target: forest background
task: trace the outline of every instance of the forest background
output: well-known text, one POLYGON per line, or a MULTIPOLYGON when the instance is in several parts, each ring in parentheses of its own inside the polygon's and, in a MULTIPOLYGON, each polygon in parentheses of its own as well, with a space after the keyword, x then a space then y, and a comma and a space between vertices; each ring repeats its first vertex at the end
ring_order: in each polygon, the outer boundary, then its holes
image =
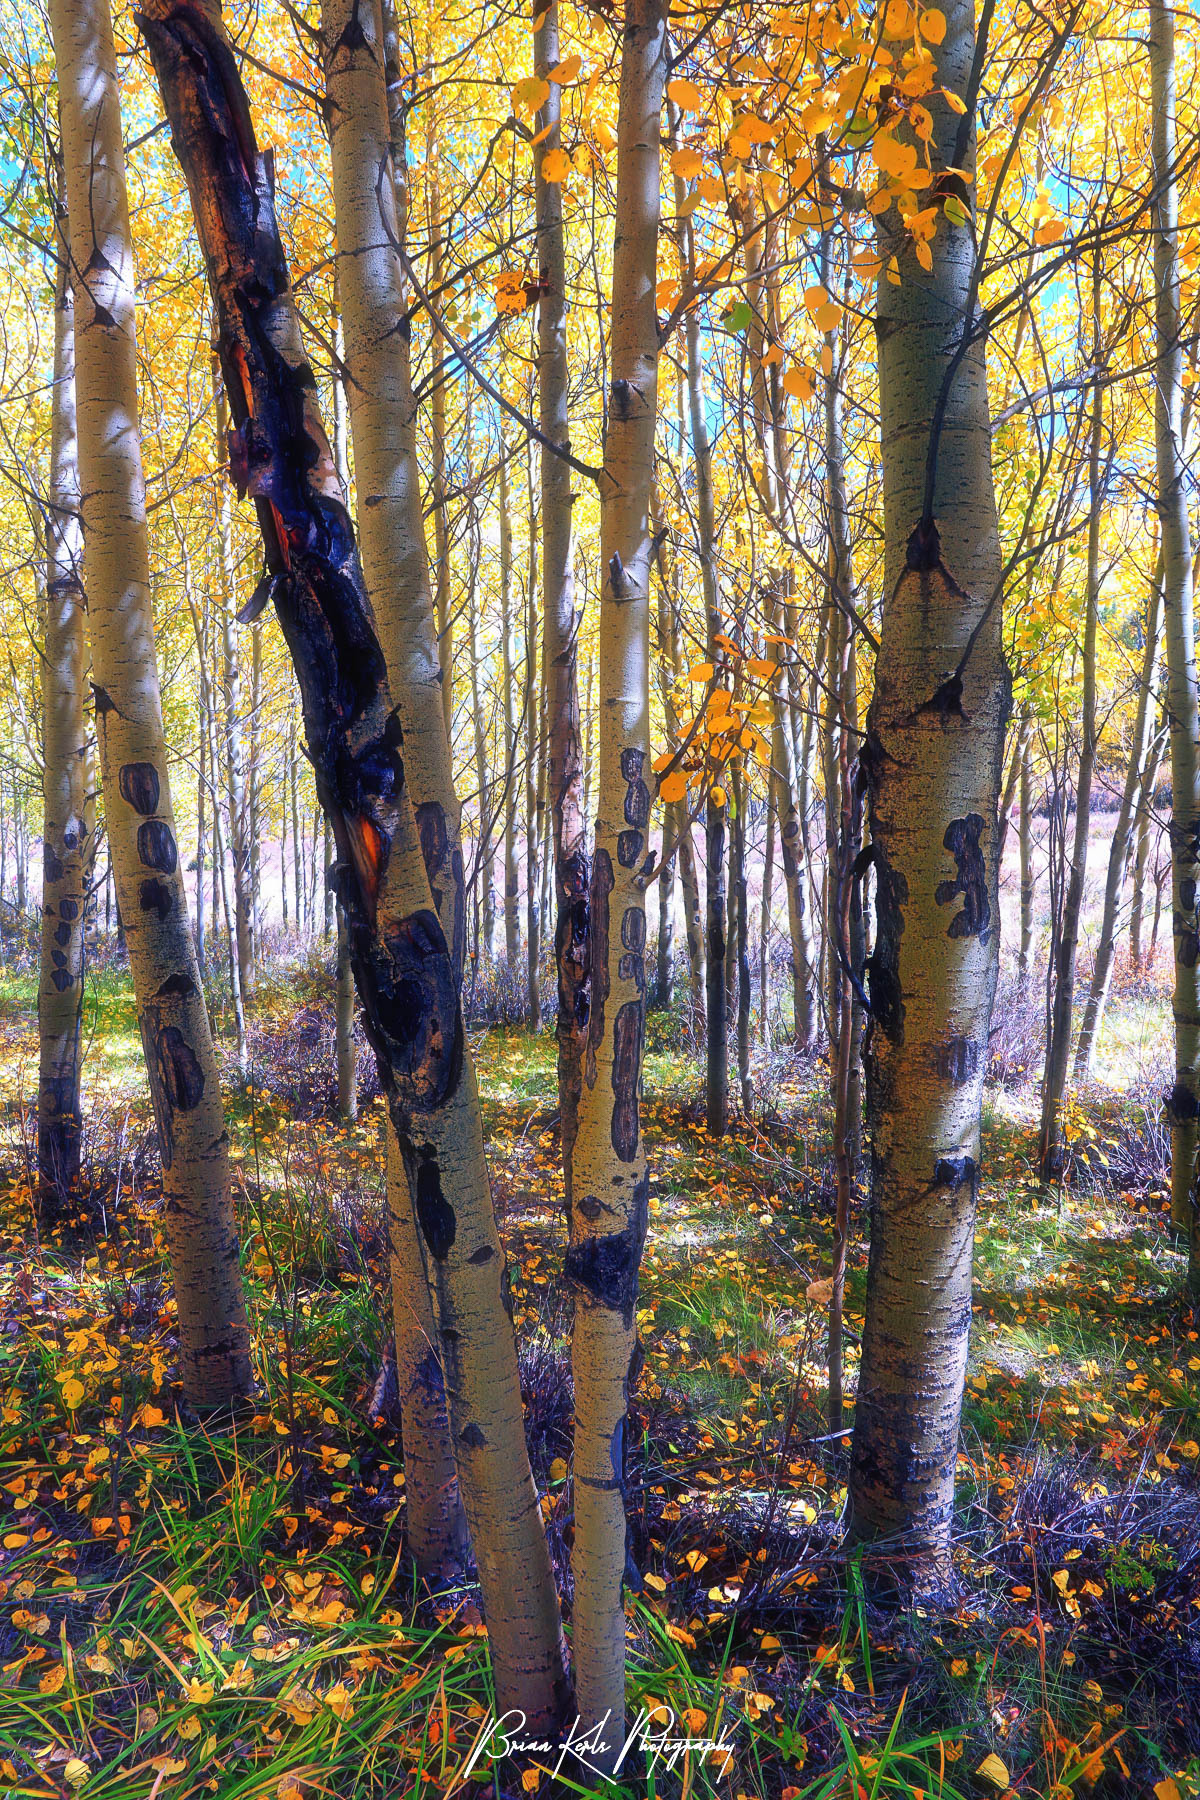
POLYGON ((603 1772, 471 1754, 493 1707, 520 1706, 545 1731, 648 1709, 692 1747, 612 1774, 630 1792, 776 1794, 1200 1792, 1197 1119, 1200 1115, 1200 736, 1192 614, 1197 114, 1193 14, 1098 4, 714 8, 259 6, 61 4, 3 16, 1 888, 5 1049, 0 1771, 13 1794, 380 1794, 601 1789, 603 1772))

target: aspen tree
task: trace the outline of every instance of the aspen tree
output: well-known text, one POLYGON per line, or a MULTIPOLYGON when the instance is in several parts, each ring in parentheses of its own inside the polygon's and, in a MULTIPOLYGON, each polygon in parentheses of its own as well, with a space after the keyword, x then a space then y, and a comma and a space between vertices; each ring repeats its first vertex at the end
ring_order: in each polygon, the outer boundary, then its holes
POLYGON ((1018 984, 1024 992, 1032 975, 1033 957, 1035 884, 1033 861, 1033 734, 1022 731, 1023 749, 1021 761, 1019 787, 1019 822, 1020 917, 1017 974, 1018 984))
POLYGON ((106 0, 53 0, 51 21, 58 72, 74 298, 79 468, 97 734, 108 840, 128 947, 163 1168, 164 1225, 178 1305, 181 1373, 186 1394, 196 1404, 220 1404, 249 1391, 251 1373, 223 1108, 207 1012, 199 983, 170 798, 150 599, 149 557, 137 406, 133 276, 115 51, 106 0))
MULTIPOLYGON (((432 1292, 455 1451, 484 1596, 499 1707, 521 1709, 532 1727, 550 1730, 566 1703, 565 1655, 549 1557, 524 1441, 515 1345, 505 1304, 504 1264, 492 1212, 474 1067, 463 1026, 459 974, 460 902, 452 901, 449 937, 435 906, 428 868, 459 867, 451 794, 435 799, 426 784, 417 817, 408 767, 444 753, 444 732, 429 744, 401 725, 345 502, 319 415, 273 208, 269 159, 259 154, 244 89, 218 11, 204 0, 153 0, 141 18, 185 175, 220 327, 218 342, 235 425, 233 465, 242 489, 253 494, 268 564, 256 601, 275 605, 300 684, 307 742, 322 802, 336 833, 338 893, 346 910, 357 987, 404 1160, 432 1292)), ((377 17, 351 0, 340 29, 330 15, 329 64, 364 61, 381 74, 377 17)), ((397 490, 374 480, 366 442, 358 479, 382 504, 364 507, 364 525, 397 490)), ((387 166, 387 121, 379 113, 368 122, 383 156, 363 161, 368 181, 387 166)), ((394 203, 387 178, 375 185, 374 233, 394 203)), ((424 665, 430 636, 425 606, 420 644, 400 647, 424 665)), ((411 459, 393 458, 392 483, 411 478, 411 459)), ((391 261, 392 235, 372 236, 391 261)), ((339 124, 358 116, 348 97, 339 124)))
MULTIPOLYGON (((546 714, 545 752, 556 916, 554 941, 558 996, 556 1028, 561 1149, 567 1207, 571 1202, 572 1168, 588 1022, 587 954, 589 873, 582 799, 576 622, 572 573, 571 470, 562 452, 569 452, 566 274, 561 182, 546 179, 547 159, 560 153, 560 86, 547 80, 547 97, 536 119, 534 157, 538 271, 538 424, 544 440, 540 454, 544 705, 546 714)), ((537 27, 534 33, 534 75, 544 79, 560 60, 557 0, 532 0, 537 27)))
POLYGON ((39 989, 38 1177, 40 1218, 44 1229, 68 1214, 78 1185, 81 1123, 80 1076, 85 924, 94 854, 94 823, 85 694, 86 648, 75 389, 74 311, 65 242, 57 245, 54 299, 54 351, 49 488, 45 521, 46 559, 45 643, 42 663, 44 756, 43 871, 39 989))
POLYGON ((629 1376, 635 1350, 637 1281, 648 1211, 648 1173, 639 1113, 645 1016, 645 877, 649 870, 649 653, 650 511, 657 412, 658 325, 655 306, 661 118, 667 56, 664 0, 631 0, 625 13, 620 80, 609 393, 601 491, 599 718, 599 782, 589 928, 590 1016, 574 1167, 574 1187, 565 1270, 577 1293, 572 1355, 576 1407, 575 1450, 574 1646, 578 1710, 585 1727, 608 1719, 607 1737, 620 1745, 625 1702, 625 1621, 622 1592, 626 1562, 625 1451, 629 1376))
POLYGON ((1147 876, 1152 875, 1149 866, 1150 847, 1154 800, 1169 734, 1169 726, 1164 718, 1153 741, 1140 785, 1137 811, 1138 825, 1136 836, 1129 936, 1131 966, 1138 973, 1147 965, 1142 940, 1145 910, 1145 892, 1147 876))
MULTIPOLYGON (((350 1123, 358 1117, 357 1048, 354 1040, 355 994, 348 933, 343 912, 328 876, 333 862, 332 830, 326 817, 324 830, 325 888, 324 931, 326 942, 335 931, 335 1069, 339 1118, 350 1123)), ((345 346, 340 304, 335 300, 332 332, 334 356, 332 388, 335 466, 345 494, 351 492, 346 394, 344 378, 345 346)), ((414 1481, 410 1493, 406 1469, 406 1498, 410 1548, 422 1573, 441 1572, 441 1563, 431 1565, 421 1529, 423 1513, 419 1481, 414 1481)), ((442 1396, 439 1414, 440 1434, 445 1454, 445 1470, 451 1484, 446 1491, 457 1503, 442 1396)), ((388 1184, 402 1176, 393 1134, 387 1133, 388 1184)), ((335 297, 339 291, 338 268, 335 262, 334 279, 335 297)), ((397 1345, 396 1370, 405 1367, 397 1345)))
MULTIPOLYGON (((255 985, 250 892, 250 847, 243 735, 243 705, 241 663, 237 633, 237 610, 229 488, 224 472, 228 426, 227 402, 215 352, 212 361, 217 478, 216 492, 218 589, 221 627, 223 726, 226 795, 228 808, 237 982, 240 1007, 250 1000, 255 985)), ((245 1050, 239 1042, 239 1055, 245 1050)))
MULTIPOLYGON (((879 277, 877 314, 886 557, 883 624, 862 761, 867 783, 878 929, 868 974, 873 1021, 866 1073, 871 1147, 871 1239, 866 1314, 850 1476, 851 1537, 856 1541, 895 1539, 911 1580, 936 1582, 947 1575, 953 1490, 970 1318, 972 1251, 982 1089, 998 950, 995 825, 1009 686, 1001 645, 1001 559, 994 498, 984 348, 974 315, 974 232, 941 219, 924 269, 891 209, 879 225, 884 262, 895 254, 901 286, 879 277)), ((975 190, 945 168, 975 169, 973 118, 959 118, 936 90, 925 98, 933 120, 933 194, 954 194, 969 212, 975 190)), ((973 0, 950 0, 938 63, 938 82, 961 100, 968 92, 975 42, 973 0)))
POLYGON ((504 811, 504 916, 506 969, 510 982, 516 979, 520 953, 520 889, 517 853, 517 757, 518 739, 516 701, 517 646, 512 587, 512 539, 508 495, 508 454, 502 437, 500 447, 499 490, 499 538, 502 668, 504 691, 503 701, 506 743, 504 811))
MULTIPOLYGON (((1043 1099, 1037 1158, 1042 1181, 1052 1183, 1062 1179, 1062 1121, 1074 1011, 1076 960, 1086 878, 1091 797, 1097 750, 1097 645, 1099 614, 1101 508, 1103 496, 1101 459, 1104 425, 1104 388, 1097 379, 1093 391, 1088 460, 1090 500, 1086 576, 1084 639, 1082 649, 1083 686, 1080 717, 1080 748, 1073 837, 1061 912, 1052 955, 1053 989, 1043 1083, 1043 1099)), ((1100 313, 1101 269, 1098 256, 1093 269, 1093 350, 1095 366, 1101 368, 1103 360, 1100 313)))
POLYGON ((1195 1190, 1200 1094, 1200 707, 1197 690, 1193 574, 1184 419, 1183 359, 1177 169, 1175 37, 1174 13, 1164 0, 1148 0, 1150 85, 1155 362, 1154 395, 1157 501, 1161 535, 1171 781, 1171 905, 1173 921, 1175 1078, 1167 1103, 1172 1129, 1172 1223, 1190 1236, 1189 1286, 1200 1300, 1200 1235, 1195 1190))
MULTIPOLYGON (((526 960, 525 978, 528 1027, 534 1032, 539 1032, 542 1024, 540 990, 541 943, 544 914, 541 902, 541 851, 539 809, 539 704, 537 605, 537 519, 532 472, 532 446, 527 447, 525 460, 528 509, 529 540, 524 613, 524 680, 523 703, 526 749, 524 777, 526 960)), ((502 489, 501 502, 511 535, 511 515, 507 509, 508 491, 502 489)))
MULTIPOLYGON (((653 519, 659 578, 657 617, 659 641, 658 663, 662 704, 669 742, 680 741, 681 725, 673 689, 684 673, 679 631, 681 596, 681 562, 677 551, 671 556, 669 581, 666 566, 666 545, 670 535, 657 512, 653 519)), ((692 821, 686 798, 670 806, 664 826, 665 842, 676 845, 692 1005, 697 1018, 703 1018, 705 1000, 704 927, 692 832, 692 821)), ((684 392, 682 380, 677 387, 681 440, 684 427, 684 392)))
MULTIPOLYGON (((322 13, 335 208, 339 240, 338 276, 359 503, 363 567, 387 663, 391 688, 407 733, 405 765, 430 885, 461 987, 465 942, 465 898, 458 799, 454 789, 444 713, 444 687, 422 514, 407 314, 409 298, 402 262, 407 242, 407 159, 402 117, 389 113, 385 77, 389 51, 373 8, 343 0, 327 0, 322 13), (385 189, 378 182, 381 168, 391 173, 385 189)), ((427 1267, 399 1142, 388 1128, 387 1173, 394 1333, 406 1472, 409 1539, 417 1565, 431 1580, 446 1576, 463 1562, 467 1527, 455 1467, 427 1267)))
POLYGON ((1147 599, 1143 650, 1132 742, 1110 847, 1099 932, 1092 979, 1080 1029, 1074 1067, 1075 1080, 1084 1081, 1090 1076, 1095 1046, 1100 1033, 1106 1007, 1116 945, 1118 911, 1133 842, 1138 791, 1147 763, 1156 710, 1156 672, 1161 638, 1161 560, 1157 560, 1147 599))

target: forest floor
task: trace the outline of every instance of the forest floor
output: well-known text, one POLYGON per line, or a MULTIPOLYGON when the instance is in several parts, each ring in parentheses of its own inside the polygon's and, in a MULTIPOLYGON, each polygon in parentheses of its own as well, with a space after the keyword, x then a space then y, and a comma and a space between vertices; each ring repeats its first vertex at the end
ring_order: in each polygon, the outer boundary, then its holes
MULTIPOLYGON (((757 1111, 716 1144, 702 1130, 697 1055, 670 1014, 651 1019, 644 1122, 654 1185, 639 1320, 647 1361, 635 1396, 633 1553, 645 1584, 628 1598, 633 1703, 729 1750, 646 1767, 624 1793, 794 1800, 799 1796, 1148 1794, 1171 1800, 1200 1790, 1200 1341, 1182 1305, 1184 1260, 1171 1243, 1153 1076, 1165 1074, 1165 998, 1154 990, 1118 993, 1100 1066, 1112 1084, 1088 1090, 1072 1110, 1072 1179, 1052 1196, 1031 1175, 1037 1104, 1017 1006, 1004 1005, 986 1111, 974 1333, 960 1472, 955 1610, 885 1611, 839 1544, 849 1437, 827 1437, 824 1310, 806 1290, 828 1273, 833 1201, 826 1069, 776 1050, 761 1059, 757 1111)), ((88 998, 88 1219, 64 1244, 37 1241, 26 1154, 37 1068, 33 977, 6 977, 0 998, 0 1794, 349 1800, 510 1789, 488 1760, 462 1780, 490 1700, 485 1634, 472 1592, 421 1593, 404 1558, 404 1481, 395 1424, 371 1413, 389 1330, 380 1108, 362 1055, 364 1105, 353 1127, 334 1119, 327 979, 315 963, 265 981, 251 1039, 255 1079, 228 1094, 260 1394, 251 1413, 217 1428, 184 1415, 173 1376, 173 1319, 156 1213, 158 1176, 131 992, 121 972, 94 976, 88 998)), ((475 1035, 501 1230, 509 1253, 534 1467, 561 1585, 568 1598, 570 1401, 551 1035, 497 1027, 475 1035)), ((862 1219, 851 1246, 849 1388, 865 1290, 862 1219)), ((598 1792, 565 1770, 543 1793, 598 1792)), ((538 1791, 531 1769, 513 1792, 538 1791)))

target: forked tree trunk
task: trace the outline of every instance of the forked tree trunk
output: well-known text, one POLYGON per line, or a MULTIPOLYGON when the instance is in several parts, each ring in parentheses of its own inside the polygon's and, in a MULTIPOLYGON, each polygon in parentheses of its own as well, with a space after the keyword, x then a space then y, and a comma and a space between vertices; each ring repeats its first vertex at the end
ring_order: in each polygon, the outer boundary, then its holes
POLYGON ((576 1410, 575 1447, 574 1650, 579 1714, 585 1727, 609 1719, 605 1737, 621 1744, 625 1702, 626 1624, 622 1598, 626 1561, 625 1471, 628 1387, 636 1345, 637 1279, 648 1214, 648 1174, 639 1114, 645 1015, 645 877, 649 871, 649 593, 652 547, 649 521, 657 408, 658 331, 655 304, 661 113, 668 64, 664 0, 630 0, 625 13, 620 87, 609 402, 602 482, 599 702, 599 785, 590 910, 589 955, 591 1007, 574 1167, 574 1190, 565 1270, 577 1293, 572 1352, 576 1410))
MULTIPOLYGON (((582 798, 576 625, 572 573, 572 499, 570 466, 543 443, 541 450, 543 673, 546 721, 545 748, 556 914, 555 941, 558 1000, 556 1029, 561 1148, 567 1208, 571 1204, 573 1150, 576 1136, 589 1008, 587 948, 589 872, 582 798)), ((560 86, 549 80, 548 96, 537 118, 534 156, 539 292, 538 329, 538 423, 544 439, 566 452, 569 448, 566 276, 561 183, 544 179, 543 161, 560 148, 560 86)), ((535 73, 542 78, 560 62, 557 0, 533 0, 535 73)))
MULTIPOLYGON (((897 255, 902 286, 878 280, 878 322, 887 595, 863 760, 867 784, 878 924, 868 983, 873 1018, 867 1082, 871 1153, 871 1236, 866 1315, 850 1477, 851 1535, 856 1542, 896 1539, 910 1579, 938 1581, 948 1575, 954 1477, 969 1331, 981 1099, 998 951, 995 827, 1009 689, 1001 642, 1001 558, 996 519, 983 342, 961 338, 974 272, 973 231, 940 220, 926 273, 890 211, 880 223, 884 258, 897 255)), ((975 44, 973 0, 950 0, 938 80, 959 97, 967 91, 975 44)), ((974 129, 955 142, 958 119, 939 93, 926 96, 935 126, 935 165, 974 168, 974 129)), ((935 179, 970 208, 974 188, 935 173, 935 179)))
POLYGON ((81 1136, 80 1045, 87 905, 94 854, 94 821, 85 702, 86 648, 76 424, 73 294, 67 274, 66 243, 61 242, 56 265, 50 479, 46 517, 46 589, 44 657, 42 666, 44 762, 43 879, 39 986, 38 1191, 40 1225, 47 1230, 70 1216, 78 1187, 81 1136))
POLYGON ((128 948, 163 1167, 164 1225, 178 1308, 181 1373, 186 1394, 196 1404, 219 1404, 247 1393, 252 1379, 222 1100, 207 1013, 199 982, 171 806, 151 610, 149 554, 138 422, 133 275, 114 43, 106 0, 56 0, 50 12, 58 72, 75 307, 76 379, 85 576, 107 834, 128 948))
MULTIPOLYGON (((564 1649, 547 1547, 526 1454, 514 1340, 505 1305, 504 1265, 491 1205, 478 1096, 460 1000, 461 865, 452 792, 435 797, 429 762, 445 753, 446 735, 401 728, 345 502, 318 413, 273 209, 269 160, 257 151, 245 94, 215 6, 155 0, 142 18, 189 191, 219 320, 219 346, 235 424, 233 465, 242 490, 253 493, 268 563, 257 598, 274 602, 300 682, 307 740, 323 805, 333 824, 356 982, 404 1160, 432 1292, 455 1449, 483 1589, 500 1708, 517 1707, 543 1729, 551 1729, 567 1700, 564 1649), (448 938, 431 893, 430 866, 453 882, 448 938), (422 770, 420 816, 413 810, 418 767, 422 770)), ((427 606, 423 601, 400 644, 414 701, 431 648, 427 606)), ((349 12, 331 36, 333 66, 365 39, 375 21, 349 12)), ((387 155, 366 167, 381 213, 393 207, 387 155)), ((358 465, 364 494, 395 495, 397 487, 380 483, 365 461, 358 465)), ((410 460, 393 460, 390 483, 412 476, 410 460)), ((364 524, 386 508, 364 506, 364 524)))
POLYGON ((1145 638, 1132 743, 1110 848, 1094 972, 1081 1024, 1074 1067, 1075 1080, 1082 1081, 1090 1077, 1095 1046, 1102 1026, 1115 954, 1118 914, 1133 841, 1137 795, 1146 768, 1155 715, 1155 674, 1160 644, 1161 610, 1161 561, 1157 562, 1146 607, 1145 638))
POLYGON ((1193 580, 1183 399, 1183 359, 1177 170, 1175 35, 1174 13, 1164 0, 1148 0, 1152 170, 1154 186, 1153 245, 1156 359, 1154 389, 1157 501, 1161 533, 1172 800, 1170 826, 1174 978, 1175 1078, 1167 1103, 1172 1126, 1171 1212, 1175 1229, 1190 1236, 1189 1285, 1200 1302, 1200 1235, 1195 1188, 1200 1099, 1200 707, 1197 690, 1193 580))

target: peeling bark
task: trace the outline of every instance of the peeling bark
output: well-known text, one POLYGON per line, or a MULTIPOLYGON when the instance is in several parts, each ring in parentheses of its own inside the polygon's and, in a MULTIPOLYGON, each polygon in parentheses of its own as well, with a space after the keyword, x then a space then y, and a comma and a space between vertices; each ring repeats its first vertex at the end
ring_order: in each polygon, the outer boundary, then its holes
MULTIPOLYGON (((478 1097, 460 1007, 461 857, 444 801, 426 789, 417 820, 405 761, 429 748, 402 729, 344 498, 317 410, 273 210, 270 158, 258 152, 244 91, 216 9, 202 0, 158 0, 141 15, 188 188, 219 321, 219 347, 235 428, 234 473, 256 506, 268 564, 259 595, 273 601, 299 680, 308 750, 338 853, 336 880, 346 919, 355 978, 426 1248, 450 1421, 487 1611, 499 1705, 518 1707, 542 1728, 552 1725, 567 1702, 564 1653, 549 1560, 525 1450, 515 1352, 487 1178, 478 1097), (425 856, 433 861, 450 927, 440 917, 425 856)), ((375 19, 350 10, 363 32, 375 19)), ((388 179, 379 185, 381 207, 389 206, 388 179)), ((360 481, 377 490, 360 458, 360 481)), ((348 47, 335 32, 332 55, 348 47)))

